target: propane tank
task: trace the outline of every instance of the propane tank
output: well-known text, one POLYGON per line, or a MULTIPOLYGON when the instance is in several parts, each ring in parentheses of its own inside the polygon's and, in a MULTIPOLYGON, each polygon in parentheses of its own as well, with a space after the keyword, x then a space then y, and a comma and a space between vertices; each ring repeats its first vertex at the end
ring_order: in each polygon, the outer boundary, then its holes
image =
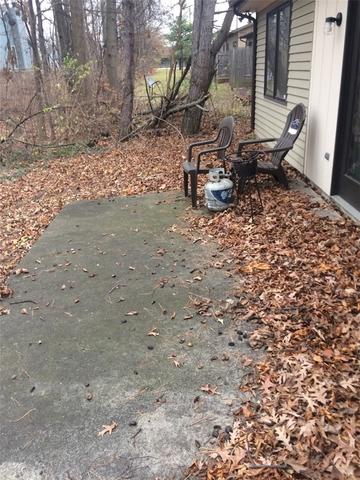
POLYGON ((229 208, 232 198, 233 182, 229 178, 230 174, 226 174, 224 168, 215 168, 209 170, 208 176, 209 180, 205 186, 205 201, 207 208, 211 211, 221 211, 229 208))

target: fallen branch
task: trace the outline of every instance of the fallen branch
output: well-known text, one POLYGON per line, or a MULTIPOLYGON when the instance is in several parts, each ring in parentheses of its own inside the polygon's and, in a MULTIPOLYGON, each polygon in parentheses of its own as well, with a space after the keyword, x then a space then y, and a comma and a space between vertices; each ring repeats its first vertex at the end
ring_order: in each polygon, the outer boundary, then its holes
POLYGON ((16 139, 12 139, 13 143, 15 140, 15 142, 23 144, 29 146, 39 148, 60 148, 65 147, 72 146, 76 145, 76 143, 56 144, 57 143, 49 144, 40 144, 28 142, 22 140, 16 139))
POLYGON ((207 94, 192 102, 187 103, 182 105, 180 105, 169 110, 164 114, 164 118, 167 118, 172 115, 176 113, 178 113, 182 111, 187 110, 193 107, 198 107, 203 109, 204 108, 199 106, 206 101, 209 98, 210 94, 207 94))

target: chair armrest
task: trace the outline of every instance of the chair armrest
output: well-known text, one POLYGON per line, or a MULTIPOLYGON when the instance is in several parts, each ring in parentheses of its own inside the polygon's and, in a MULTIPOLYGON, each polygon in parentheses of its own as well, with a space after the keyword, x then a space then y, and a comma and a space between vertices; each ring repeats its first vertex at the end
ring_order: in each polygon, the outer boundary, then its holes
POLYGON ((216 147, 205 150, 203 150, 197 154, 197 160, 196 165, 197 163, 197 169, 199 169, 200 165, 200 161, 202 156, 212 153, 215 153, 220 151, 224 151, 226 150, 226 146, 222 146, 224 147, 216 147))
POLYGON ((247 140, 239 142, 237 152, 239 153, 241 152, 243 147, 247 145, 262 143, 265 143, 278 140, 278 138, 263 138, 261 139, 251 140, 247 140))
POLYGON ((216 137, 215 139, 206 140, 195 142, 189 145, 188 150, 187 160, 190 162, 192 157, 192 152, 193 148, 198 146, 207 145, 213 144, 217 142, 219 138, 220 134, 220 132, 219 132, 216 137))
POLYGON ((242 150, 241 154, 242 153, 252 153, 256 154, 267 153, 274 153, 278 152, 287 151, 291 150, 293 147, 291 146, 287 146, 289 147, 277 148, 269 149, 253 150, 242 150))

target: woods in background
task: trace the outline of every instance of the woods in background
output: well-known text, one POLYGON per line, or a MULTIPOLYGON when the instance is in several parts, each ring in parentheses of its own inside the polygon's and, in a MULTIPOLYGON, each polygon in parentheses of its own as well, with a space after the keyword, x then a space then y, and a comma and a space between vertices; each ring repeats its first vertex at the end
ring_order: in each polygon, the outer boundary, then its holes
POLYGON ((214 26, 216 0, 194 0, 194 19, 184 15, 189 6, 185 0, 174 0, 178 13, 169 23, 168 35, 159 28, 165 21, 165 11, 159 0, 19 0, 10 7, 6 1, 0 0, 0 33, 4 30, 6 56, 0 78, 2 108, 0 114, 0 147, 15 142, 43 146, 116 132, 120 139, 127 138, 130 133, 144 127, 159 125, 168 117, 183 112, 182 130, 187 134, 196 133, 199 129, 204 104, 216 69, 215 58, 230 29, 233 13, 231 9, 226 13, 220 30, 215 35, 214 26), (166 82, 154 105, 148 94, 148 106, 136 100, 136 87, 159 61, 167 49, 170 63, 166 82), (31 51, 32 69, 22 68, 20 61, 27 48, 31 51), (26 138, 18 134, 27 129, 26 138), (26 42, 20 42, 26 31, 26 42), (140 123, 134 118, 140 113, 140 123))

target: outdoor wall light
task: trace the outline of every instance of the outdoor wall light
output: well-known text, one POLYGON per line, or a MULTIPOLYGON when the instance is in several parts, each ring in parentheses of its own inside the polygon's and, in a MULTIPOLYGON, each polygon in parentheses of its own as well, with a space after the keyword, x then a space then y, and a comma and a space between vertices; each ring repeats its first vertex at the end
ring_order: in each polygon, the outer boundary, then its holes
POLYGON ((335 25, 340 26, 342 22, 342 13, 338 13, 336 17, 327 17, 325 21, 325 32, 326 34, 330 34, 333 32, 334 28, 334 24, 337 24, 335 25))

